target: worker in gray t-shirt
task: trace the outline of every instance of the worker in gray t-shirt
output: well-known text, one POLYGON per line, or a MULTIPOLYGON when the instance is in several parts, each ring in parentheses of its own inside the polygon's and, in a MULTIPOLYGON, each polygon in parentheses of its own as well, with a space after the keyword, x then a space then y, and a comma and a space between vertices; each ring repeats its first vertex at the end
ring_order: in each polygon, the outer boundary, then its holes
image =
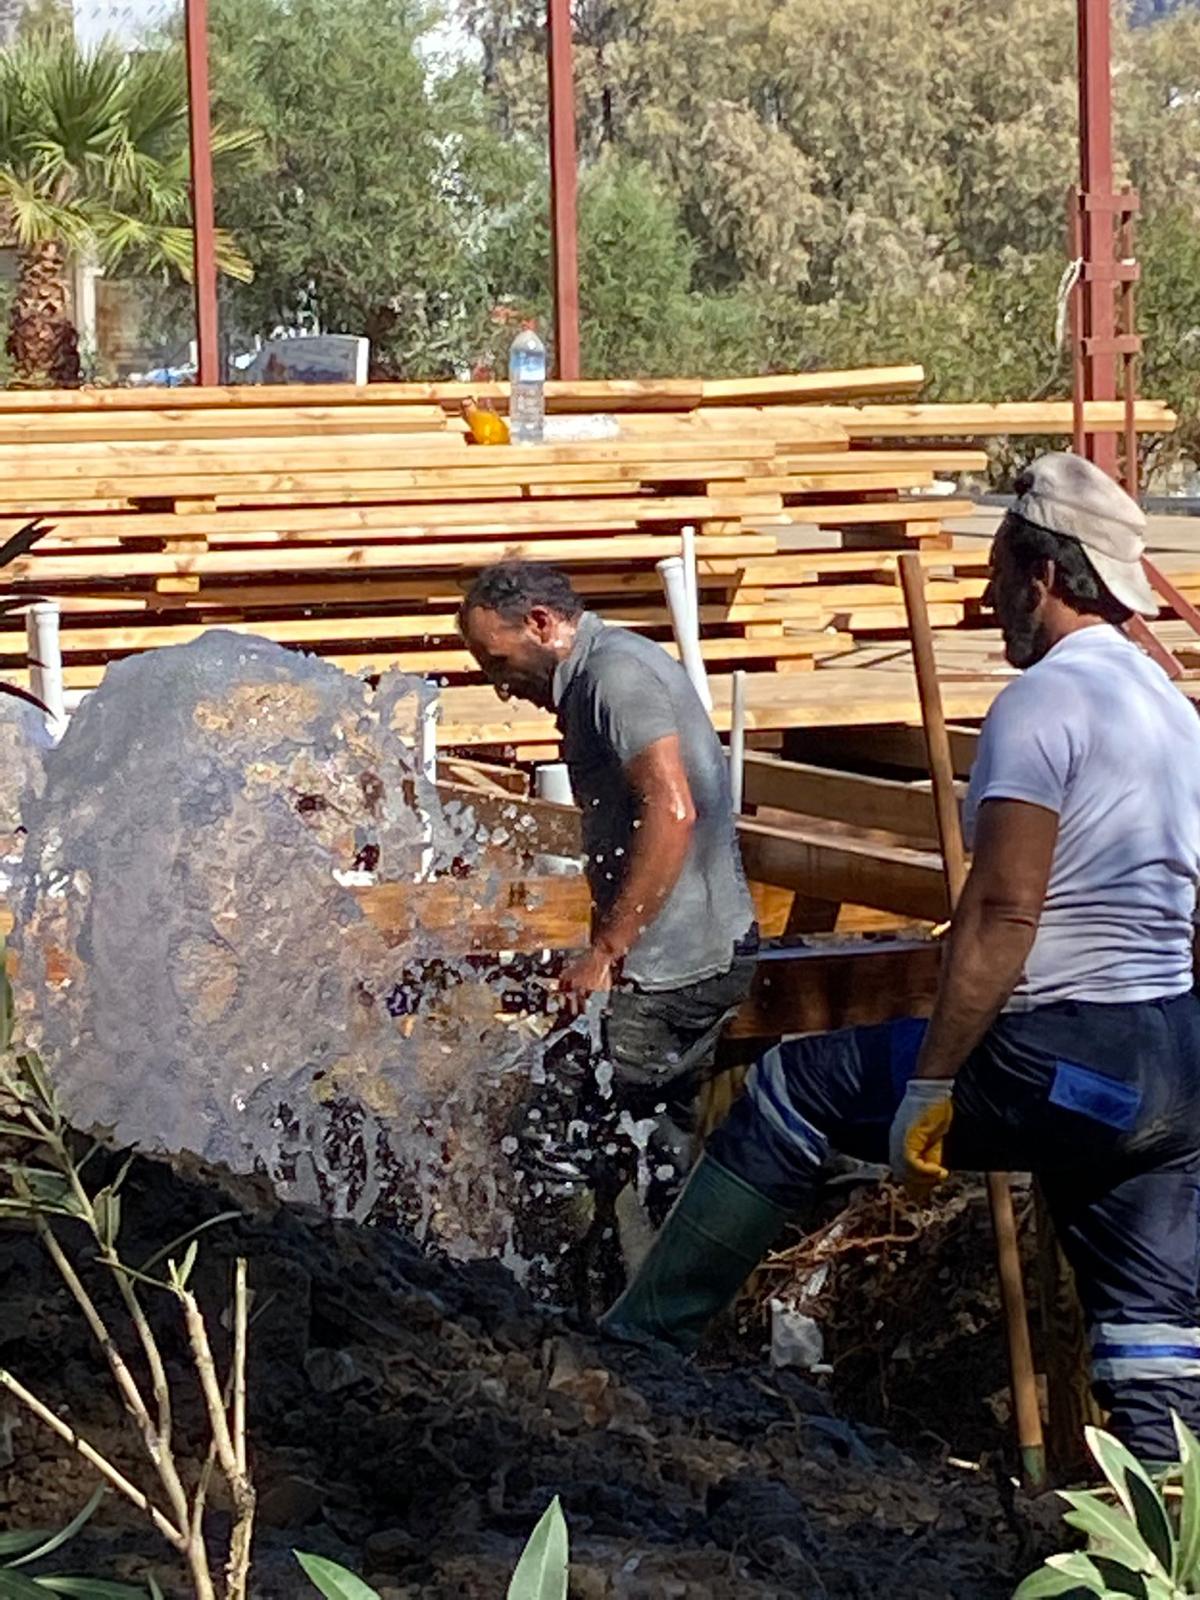
MULTIPOLYGON (((594 993, 606 993, 606 1056, 612 1067, 611 1111, 656 1123, 654 1172, 661 1178, 687 1170, 695 1089, 712 1066, 721 1027, 748 993, 758 939, 735 832, 726 758, 713 726, 683 668, 656 643, 585 612, 565 573, 537 563, 508 562, 481 572, 462 606, 460 621, 466 643, 497 691, 555 711, 575 799, 580 807, 594 917, 590 947, 564 971, 560 986, 577 1009, 594 993)), ((580 1085, 551 1116, 543 1108, 529 1132, 539 1147, 542 1180, 566 1187, 588 1182, 595 1130, 593 1085, 580 1085)))

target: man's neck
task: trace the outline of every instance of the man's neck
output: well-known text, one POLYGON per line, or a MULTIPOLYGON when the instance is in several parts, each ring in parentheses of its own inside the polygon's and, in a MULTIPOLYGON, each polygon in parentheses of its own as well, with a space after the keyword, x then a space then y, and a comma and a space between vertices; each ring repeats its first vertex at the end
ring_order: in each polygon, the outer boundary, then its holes
POLYGON ((1105 627, 1110 626, 1104 618, 1091 614, 1078 613, 1063 605, 1049 621, 1045 631, 1047 653, 1064 640, 1072 635, 1097 626, 1105 627))

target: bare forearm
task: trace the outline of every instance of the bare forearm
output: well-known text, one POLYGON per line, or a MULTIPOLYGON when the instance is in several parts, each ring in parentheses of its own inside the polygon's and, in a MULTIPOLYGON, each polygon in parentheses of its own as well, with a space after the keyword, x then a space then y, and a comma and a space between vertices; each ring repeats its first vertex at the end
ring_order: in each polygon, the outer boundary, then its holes
POLYGON ((1036 933, 1037 919, 1005 907, 982 903, 968 904, 964 898, 945 955, 937 1000, 916 1068, 918 1077, 953 1077, 986 1033, 1019 981, 1036 933))
POLYGON ((598 921, 592 944, 615 962, 623 958, 658 914, 678 880, 685 863, 694 821, 648 806, 634 832, 627 873, 618 895, 607 913, 598 921))

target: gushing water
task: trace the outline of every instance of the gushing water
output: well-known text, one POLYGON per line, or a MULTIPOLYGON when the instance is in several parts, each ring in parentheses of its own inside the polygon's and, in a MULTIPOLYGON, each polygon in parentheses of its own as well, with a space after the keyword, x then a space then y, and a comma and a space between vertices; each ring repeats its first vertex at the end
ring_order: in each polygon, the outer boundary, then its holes
POLYGON ((513 1257, 512 1232, 524 1180, 506 1152, 553 1021, 540 1001, 538 961, 456 955, 453 937, 420 927, 392 945, 363 909, 364 887, 463 876, 477 900, 496 895, 506 879, 492 841, 467 807, 447 817, 414 757, 425 683, 390 672, 374 688, 327 663, 252 637, 213 630, 188 646, 160 650, 116 664, 22 791, 27 838, 13 887, 19 1006, 27 1038, 44 1054, 73 1123, 109 1131, 116 1144, 169 1155, 187 1151, 239 1173, 265 1172, 282 1194, 349 1216, 398 1219, 455 1254, 513 1257))

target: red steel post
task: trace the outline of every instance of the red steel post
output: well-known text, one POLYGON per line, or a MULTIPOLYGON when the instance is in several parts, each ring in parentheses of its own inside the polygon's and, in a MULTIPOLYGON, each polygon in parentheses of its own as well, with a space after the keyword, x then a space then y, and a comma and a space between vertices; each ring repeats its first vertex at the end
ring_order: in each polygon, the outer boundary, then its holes
POLYGON ((553 252, 555 347, 555 373, 559 379, 572 380, 580 377, 577 214, 577 172, 570 0, 548 0, 547 25, 549 94, 551 228, 553 252))
MULTIPOLYGON (((1117 397, 1116 372, 1116 324, 1112 272, 1115 256, 1115 222, 1119 202, 1114 193, 1113 167, 1110 0, 1077 0, 1080 161, 1080 252, 1082 263, 1080 332, 1085 400, 1114 401, 1117 397)), ((1118 445, 1116 433, 1087 433, 1084 453, 1115 477, 1118 469, 1118 445)))
POLYGON ((218 313, 208 56, 207 0, 185 0, 185 24, 188 84, 195 309, 198 362, 197 382, 204 387, 220 383, 218 339, 218 313))

